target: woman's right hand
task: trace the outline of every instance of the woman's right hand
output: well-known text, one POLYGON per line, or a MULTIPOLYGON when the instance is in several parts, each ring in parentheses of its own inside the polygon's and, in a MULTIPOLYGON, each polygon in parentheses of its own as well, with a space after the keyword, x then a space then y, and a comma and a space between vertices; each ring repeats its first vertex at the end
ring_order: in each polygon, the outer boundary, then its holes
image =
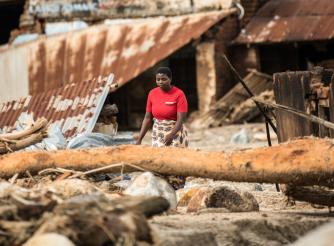
POLYGON ((139 135, 140 134, 134 134, 133 137, 135 141, 136 146, 137 145, 141 145, 142 140, 141 139, 139 135))
POLYGON ((137 140, 135 144, 137 145, 141 145, 141 140, 137 140))

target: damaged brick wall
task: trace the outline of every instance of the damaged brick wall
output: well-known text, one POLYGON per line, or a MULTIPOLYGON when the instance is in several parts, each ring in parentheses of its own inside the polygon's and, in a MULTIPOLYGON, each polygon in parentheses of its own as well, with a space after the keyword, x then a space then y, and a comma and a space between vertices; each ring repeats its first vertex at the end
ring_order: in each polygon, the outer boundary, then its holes
POLYGON ((192 0, 160 0, 156 1, 144 0, 124 0, 120 1, 110 0, 86 0, 82 1, 70 0, 57 1, 37 0, 28 0, 24 15, 29 15, 39 19, 44 19, 47 21, 67 21, 79 18, 88 21, 97 21, 108 18, 124 18, 167 15, 165 16, 177 15, 210 10, 227 9, 231 7, 234 0, 212 0, 208 1, 192 0))

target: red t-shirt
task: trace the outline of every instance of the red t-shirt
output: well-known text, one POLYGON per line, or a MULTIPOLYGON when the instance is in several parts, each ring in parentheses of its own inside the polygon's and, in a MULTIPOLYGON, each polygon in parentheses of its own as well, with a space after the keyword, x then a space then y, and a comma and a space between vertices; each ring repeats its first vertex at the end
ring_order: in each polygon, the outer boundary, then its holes
POLYGON ((159 87, 152 89, 149 93, 147 101, 146 112, 152 112, 154 118, 161 120, 177 120, 177 112, 188 112, 188 106, 186 98, 182 90, 174 86, 167 92, 165 92, 159 87))

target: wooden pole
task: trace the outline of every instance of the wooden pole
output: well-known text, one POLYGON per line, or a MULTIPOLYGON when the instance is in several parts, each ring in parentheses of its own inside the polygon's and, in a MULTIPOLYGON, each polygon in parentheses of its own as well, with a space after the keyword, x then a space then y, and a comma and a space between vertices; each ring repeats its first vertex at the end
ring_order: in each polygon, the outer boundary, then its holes
POLYGON ((284 193, 288 196, 293 198, 295 200, 308 202, 314 204, 322 205, 331 207, 334 206, 334 191, 328 190, 318 187, 307 187, 293 186, 287 185, 287 189, 284 193))
MULTIPOLYGON (((223 57, 225 61, 228 65, 233 73, 239 81, 243 86, 245 90, 246 90, 250 97, 254 97, 254 95, 250 90, 244 81, 228 59, 224 53, 223 57)), ((268 122, 271 127, 272 127, 273 131, 277 134, 277 129, 273 122, 272 121, 267 115, 265 111, 264 111, 262 107, 258 102, 254 101, 257 107, 261 113, 265 118, 266 122, 268 122)))
MULTIPOLYGON (((63 150, 51 152, 18 152, 5 155, 0 158, 0 178, 8 178, 17 173, 24 173, 28 170, 33 174, 48 168, 65 168, 83 171, 121 162, 135 165, 147 170, 168 175, 192 176, 224 180, 242 182, 273 183, 282 183, 305 186, 310 185, 318 185, 334 187, 334 144, 331 140, 312 138, 296 140, 275 146, 228 153, 220 152, 209 152, 169 147, 163 148, 156 148, 132 145, 78 150, 63 150)), ((108 172, 120 172, 120 166, 113 169, 109 169, 108 172)), ((124 172, 132 171, 131 167, 125 166, 124 172)))
POLYGON ((334 130, 334 123, 331 122, 310 114, 305 113, 301 111, 288 106, 273 103, 265 101, 261 99, 255 97, 251 99, 255 100, 254 101, 267 106, 288 112, 299 116, 308 120, 324 126, 330 129, 334 130))

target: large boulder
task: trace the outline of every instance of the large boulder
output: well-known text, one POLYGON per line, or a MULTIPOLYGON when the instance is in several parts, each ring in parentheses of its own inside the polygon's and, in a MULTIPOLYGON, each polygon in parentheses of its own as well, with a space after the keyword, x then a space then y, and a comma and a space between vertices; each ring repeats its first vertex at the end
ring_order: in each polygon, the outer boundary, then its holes
POLYGON ((164 198, 169 202, 171 210, 172 209, 176 208, 177 203, 176 199, 176 195, 175 191, 168 182, 161 178, 156 176, 149 172, 145 172, 135 178, 129 186, 123 193, 128 195, 137 196, 160 196, 164 198))
MULTIPOLYGON (((207 208, 224 208, 231 212, 242 212, 259 211, 259 205, 257 201, 251 193, 247 192, 241 192, 235 189, 225 186, 219 187, 202 187, 195 192, 189 200, 187 207, 187 212, 197 212, 202 209, 207 208)), ((180 199, 180 201, 185 200, 187 199, 180 199)))
POLYGON ((60 234, 54 233, 45 233, 47 234, 43 234, 34 236, 27 241, 23 246, 75 246, 75 244, 69 240, 66 236, 60 234))
POLYGON ((291 245, 296 246, 311 246, 315 245, 320 246, 326 246, 333 245, 334 243, 334 222, 330 222, 310 232, 305 236, 300 239, 291 245))

